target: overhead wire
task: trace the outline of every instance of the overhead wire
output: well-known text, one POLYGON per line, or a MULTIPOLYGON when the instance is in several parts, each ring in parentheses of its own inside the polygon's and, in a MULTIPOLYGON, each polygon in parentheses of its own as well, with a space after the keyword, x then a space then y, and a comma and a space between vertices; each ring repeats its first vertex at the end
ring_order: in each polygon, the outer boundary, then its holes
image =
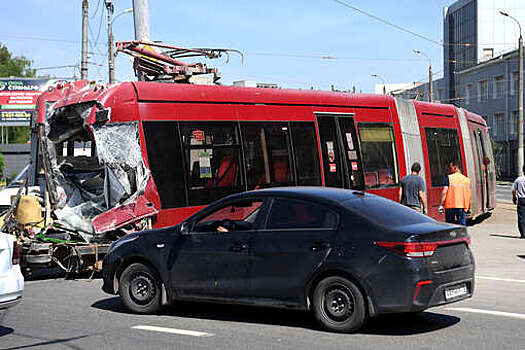
POLYGON ((440 46, 443 46, 443 43, 439 41, 433 39, 396 24, 389 21, 373 14, 363 10, 350 4, 345 1, 339 0, 331 0, 343 6, 351 9, 362 14, 382 23, 417 37, 419 38, 440 46))

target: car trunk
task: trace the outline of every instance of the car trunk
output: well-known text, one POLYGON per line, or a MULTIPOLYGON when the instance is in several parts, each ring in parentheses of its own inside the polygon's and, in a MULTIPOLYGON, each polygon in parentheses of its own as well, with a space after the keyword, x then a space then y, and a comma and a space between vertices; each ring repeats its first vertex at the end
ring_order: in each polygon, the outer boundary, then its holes
POLYGON ((424 223, 420 224, 404 226, 403 231, 409 234, 406 242, 423 243, 429 243, 429 251, 433 244, 435 248, 432 254, 425 257, 430 261, 430 266, 433 272, 437 272, 449 270, 469 265, 473 263, 472 256, 469 252, 470 250, 469 246, 470 240, 466 227, 449 225, 440 223, 424 223))

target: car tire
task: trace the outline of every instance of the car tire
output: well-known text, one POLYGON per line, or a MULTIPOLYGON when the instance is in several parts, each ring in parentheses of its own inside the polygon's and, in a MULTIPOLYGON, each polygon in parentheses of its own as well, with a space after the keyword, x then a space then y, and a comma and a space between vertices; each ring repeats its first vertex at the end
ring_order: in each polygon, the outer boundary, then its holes
POLYGON ((316 320, 326 329, 332 331, 346 333, 355 332, 363 326, 366 320, 366 310, 364 296, 356 285, 344 277, 336 276, 332 276, 323 279, 317 284, 313 294, 313 310, 316 320))
POLYGON ((119 281, 119 293, 124 304, 128 309, 135 313, 144 314, 150 314, 157 313, 161 308, 161 294, 160 279, 156 273, 147 265, 140 263, 133 263, 126 268, 121 275, 119 281))

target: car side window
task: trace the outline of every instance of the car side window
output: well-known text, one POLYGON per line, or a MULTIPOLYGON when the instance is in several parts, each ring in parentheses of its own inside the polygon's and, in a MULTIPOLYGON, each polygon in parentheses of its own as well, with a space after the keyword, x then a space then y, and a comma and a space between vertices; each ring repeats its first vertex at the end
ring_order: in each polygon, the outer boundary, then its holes
POLYGON ((275 199, 273 203, 267 225, 267 229, 332 229, 336 228, 338 221, 338 215, 331 210, 327 208, 317 205, 300 201, 284 199, 275 199))
POLYGON ((238 202, 230 203, 215 210, 196 222, 193 231, 196 232, 222 232, 241 231, 252 230, 255 226, 256 221, 263 204, 263 200, 244 200, 238 202))

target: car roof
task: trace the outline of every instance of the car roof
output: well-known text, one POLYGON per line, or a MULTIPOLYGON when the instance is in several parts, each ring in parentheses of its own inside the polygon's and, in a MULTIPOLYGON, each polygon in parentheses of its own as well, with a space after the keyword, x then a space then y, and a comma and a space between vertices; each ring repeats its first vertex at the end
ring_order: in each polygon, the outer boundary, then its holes
POLYGON ((342 202, 354 199, 374 196, 360 191, 339 188, 323 187, 311 187, 297 186, 295 187, 280 187, 261 189, 236 194, 226 197, 227 200, 253 197, 260 196, 276 196, 293 198, 298 199, 309 199, 317 201, 332 202, 342 203, 342 202))

